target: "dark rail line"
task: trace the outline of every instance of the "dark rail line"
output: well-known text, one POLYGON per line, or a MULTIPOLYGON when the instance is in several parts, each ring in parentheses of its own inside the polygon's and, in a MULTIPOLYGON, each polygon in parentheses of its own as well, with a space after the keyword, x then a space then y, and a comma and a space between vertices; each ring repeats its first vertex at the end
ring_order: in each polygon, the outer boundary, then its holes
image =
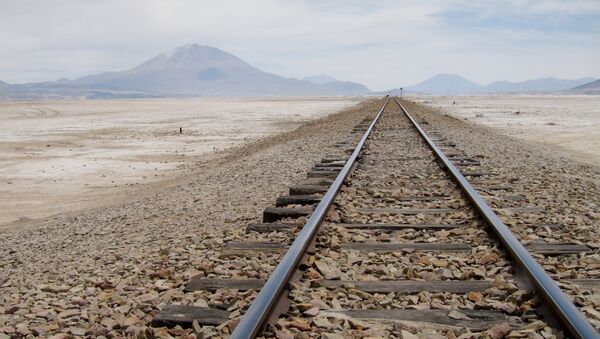
POLYGON ((239 339, 246 338, 253 338, 264 328, 294 272, 301 261, 304 254, 316 235, 322 222, 334 200, 355 163, 369 135, 389 102, 388 98, 362 137, 348 160, 307 221, 289 249, 263 287, 230 337, 239 339))

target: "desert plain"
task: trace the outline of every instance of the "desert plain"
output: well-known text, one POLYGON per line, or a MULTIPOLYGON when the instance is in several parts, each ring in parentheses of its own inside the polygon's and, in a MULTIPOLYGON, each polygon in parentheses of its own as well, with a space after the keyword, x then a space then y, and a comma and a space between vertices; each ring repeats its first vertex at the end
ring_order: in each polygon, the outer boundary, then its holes
POLYGON ((448 96, 424 97, 416 97, 416 101, 439 109, 444 112, 473 123, 487 125, 499 130, 502 134, 545 145, 570 157, 592 164, 600 165, 600 95, 498 95, 448 96))
MULTIPOLYGON (((117 199, 134 196, 159 181, 172 180, 189 169, 188 165, 202 163, 231 147, 266 136, 291 130, 306 122, 357 104, 364 98, 333 97, 329 98, 235 98, 96 100, 68 100, 25 102, 0 102, 0 227, 23 226, 58 213, 71 212, 112 203, 117 199)), ((490 126, 507 135, 542 144, 563 154, 591 164, 600 164, 600 95, 478 95, 474 96, 437 96, 415 97, 411 99, 441 110, 439 114, 449 114, 472 123, 490 126)))
POLYGON ((0 226, 30 224, 51 215, 114 203, 117 198, 135 195, 149 183, 166 180, 184 172, 187 164, 205 161, 224 149, 265 136, 290 130, 309 120, 324 116, 359 102, 361 98, 248 98, 244 99, 212 98, 194 99, 83 100, 70 100, 27 102, 0 102, 0 212, 0 226))

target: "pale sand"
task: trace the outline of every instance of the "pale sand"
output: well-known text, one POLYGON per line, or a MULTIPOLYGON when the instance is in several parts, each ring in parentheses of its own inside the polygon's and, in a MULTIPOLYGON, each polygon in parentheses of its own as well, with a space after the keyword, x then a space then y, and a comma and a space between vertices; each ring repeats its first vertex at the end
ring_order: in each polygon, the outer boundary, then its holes
POLYGON ((264 136, 294 129, 305 121, 321 117, 357 103, 359 98, 203 99, 92 100, 27 102, 0 102, 0 212, 0 225, 15 221, 26 223, 32 218, 43 218, 53 214, 79 210, 109 203, 123 195, 134 195, 141 185, 176 176, 192 161, 202 161, 214 156, 215 152, 264 136), (179 134, 179 127, 183 127, 183 134, 179 134))
POLYGON ((491 126, 500 129, 502 133, 529 141, 542 143, 576 159, 593 164, 600 164, 600 95, 482 95, 478 96, 456 96, 424 97, 412 98, 417 101, 442 110, 462 119, 491 126))

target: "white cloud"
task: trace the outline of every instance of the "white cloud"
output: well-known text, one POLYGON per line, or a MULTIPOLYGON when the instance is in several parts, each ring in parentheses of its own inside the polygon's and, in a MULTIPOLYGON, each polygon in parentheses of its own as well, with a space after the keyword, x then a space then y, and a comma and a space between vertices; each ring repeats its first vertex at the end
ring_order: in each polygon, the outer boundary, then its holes
POLYGON ((544 76, 578 77, 583 76, 600 76, 600 44, 598 31, 584 32, 547 32, 529 28, 509 27, 483 27, 444 22, 440 14, 458 9, 470 11, 481 20, 508 9, 527 15, 568 15, 600 13, 598 1, 577 1, 567 6, 557 1, 528 1, 520 0, 487 2, 473 5, 471 1, 429 1, 425 2, 393 1, 368 2, 364 1, 204 1, 120 0, 92 1, 58 0, 52 1, 4 0, 0 5, 0 80, 12 82, 52 80, 62 76, 75 77, 94 72, 129 68, 155 55, 181 45, 194 42, 220 47, 265 70, 288 76, 302 77, 308 75, 324 73, 340 78, 362 82, 375 89, 403 86, 417 82, 438 72, 453 72, 462 74, 482 83, 500 79, 516 80, 544 76))

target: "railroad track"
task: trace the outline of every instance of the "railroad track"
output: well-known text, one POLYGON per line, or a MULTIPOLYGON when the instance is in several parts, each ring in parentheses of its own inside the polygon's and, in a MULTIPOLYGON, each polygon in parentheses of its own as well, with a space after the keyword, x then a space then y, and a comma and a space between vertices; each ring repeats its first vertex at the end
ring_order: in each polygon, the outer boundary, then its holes
MULTIPOLYGON (((230 259, 236 274, 209 272, 189 281, 185 289, 211 304, 167 305, 155 317, 153 325, 192 327, 201 334, 236 338, 269 337, 291 337, 299 333, 315 333, 331 339, 346 336, 365 337, 466 337, 481 335, 544 338, 554 337, 599 338, 598 333, 531 255, 542 257, 578 254, 591 250, 584 245, 564 243, 533 243, 524 248, 493 210, 514 213, 542 213, 543 207, 523 205, 509 194, 499 195, 506 204, 492 209, 478 192, 510 192, 510 187, 479 180, 490 174, 478 171, 480 160, 462 152, 438 131, 424 129, 426 122, 419 124, 396 99, 385 100, 381 110, 357 126, 348 140, 336 144, 334 150, 307 173, 307 179, 291 187, 288 195, 278 198, 274 207, 265 208, 262 224, 253 224, 246 227, 248 241, 224 243, 221 258, 230 259), (265 264, 264 269, 270 275, 266 281, 262 270, 241 273, 239 269, 262 260, 278 263, 277 267, 265 264)), ((596 280, 565 280, 560 283, 575 285, 583 290, 598 285, 596 280)))

